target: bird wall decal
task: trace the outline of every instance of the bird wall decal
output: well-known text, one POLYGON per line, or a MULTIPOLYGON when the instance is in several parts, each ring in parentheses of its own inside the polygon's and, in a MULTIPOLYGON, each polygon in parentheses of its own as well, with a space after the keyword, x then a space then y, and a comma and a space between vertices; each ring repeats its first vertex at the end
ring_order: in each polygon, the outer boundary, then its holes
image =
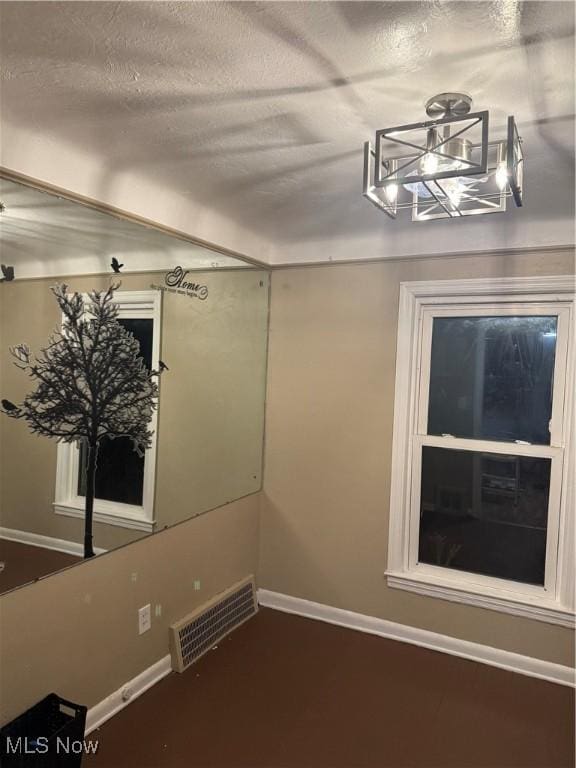
POLYGON ((2 273, 2 277, 0 278, 0 282, 6 281, 10 281, 14 280, 15 275, 13 266, 8 266, 4 264, 1 264, 0 267, 2 273))

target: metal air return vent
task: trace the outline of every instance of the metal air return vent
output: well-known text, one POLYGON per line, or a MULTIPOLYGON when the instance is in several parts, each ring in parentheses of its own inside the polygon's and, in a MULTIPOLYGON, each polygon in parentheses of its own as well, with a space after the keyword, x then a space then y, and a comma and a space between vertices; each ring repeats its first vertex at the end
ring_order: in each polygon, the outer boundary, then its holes
POLYGON ((170 643, 173 669, 182 672, 209 650, 222 638, 256 613, 257 605, 254 577, 250 576, 215 597, 181 620, 170 626, 170 643))

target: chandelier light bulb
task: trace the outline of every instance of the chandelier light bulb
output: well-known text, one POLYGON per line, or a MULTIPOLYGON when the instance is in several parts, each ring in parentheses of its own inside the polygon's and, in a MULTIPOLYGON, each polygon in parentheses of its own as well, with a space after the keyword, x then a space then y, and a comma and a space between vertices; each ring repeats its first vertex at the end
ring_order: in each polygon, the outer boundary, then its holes
POLYGON ((422 170, 424 174, 428 175, 433 174, 437 171, 439 163, 439 159, 437 155, 433 153, 426 153, 422 161, 422 170))
POLYGON ((506 163, 501 163, 498 167, 495 176, 495 180, 498 187, 502 192, 504 190, 508 182, 508 172, 506 163))
POLYGON ((461 202, 463 190, 462 184, 459 178, 454 179, 447 179, 443 185, 446 195, 453 206, 457 208, 461 202))
POLYGON ((461 189, 455 189, 448 192, 448 196, 450 201, 454 207, 459 207, 461 200, 462 193, 461 189))
POLYGON ((398 184, 390 184, 386 186, 385 191, 386 196, 389 202, 392 204, 396 201, 398 193, 398 184))

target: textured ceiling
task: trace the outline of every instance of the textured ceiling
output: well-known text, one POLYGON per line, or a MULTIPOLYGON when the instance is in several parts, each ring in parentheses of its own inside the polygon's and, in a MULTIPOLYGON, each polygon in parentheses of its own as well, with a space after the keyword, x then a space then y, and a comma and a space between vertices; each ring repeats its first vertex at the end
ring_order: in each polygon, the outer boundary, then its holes
POLYGON ((136 170, 153 185, 162 184, 190 202, 215 209, 273 244, 272 261, 321 260, 570 243, 573 238, 574 5, 570 2, 429 2, 176 3, 172 2, 1 2, 2 112, 9 124, 54 137, 98 160, 110 175, 136 170), (475 109, 490 109, 493 130, 503 129, 507 114, 515 114, 524 139, 526 155, 526 209, 465 220, 419 224, 388 220, 360 196, 362 144, 377 128, 424 119, 423 105, 428 97, 442 90, 464 90, 473 96, 475 109))

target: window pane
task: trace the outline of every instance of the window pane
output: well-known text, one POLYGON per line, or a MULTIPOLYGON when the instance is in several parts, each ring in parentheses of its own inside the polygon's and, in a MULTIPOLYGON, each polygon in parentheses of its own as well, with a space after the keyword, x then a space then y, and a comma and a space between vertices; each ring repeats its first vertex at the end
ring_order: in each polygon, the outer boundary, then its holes
POLYGON ((119 319, 119 323, 127 330, 132 333, 140 345, 140 353, 148 369, 151 370, 152 366, 153 319, 119 319))
POLYGON ((547 516, 551 459, 456 450, 424 446, 422 453, 421 507, 418 562, 531 584, 544 585, 547 516))
MULTIPOLYGON (((121 437, 114 440, 105 439, 100 442, 96 474, 96 498, 141 506, 143 500, 144 457, 140 457, 133 449, 130 438, 121 437)), ((120 323, 133 334, 140 344, 140 351, 146 365, 150 370, 152 363, 153 319, 119 319, 120 323)), ((83 497, 86 488, 85 473, 87 454, 85 447, 81 445, 79 461, 78 494, 83 497)))
POLYGON ((468 317, 434 318, 433 325, 428 422, 428 434, 449 434, 460 437, 508 441, 521 440, 537 444, 550 444, 549 422, 551 417, 553 376, 556 342, 557 317, 468 317))

